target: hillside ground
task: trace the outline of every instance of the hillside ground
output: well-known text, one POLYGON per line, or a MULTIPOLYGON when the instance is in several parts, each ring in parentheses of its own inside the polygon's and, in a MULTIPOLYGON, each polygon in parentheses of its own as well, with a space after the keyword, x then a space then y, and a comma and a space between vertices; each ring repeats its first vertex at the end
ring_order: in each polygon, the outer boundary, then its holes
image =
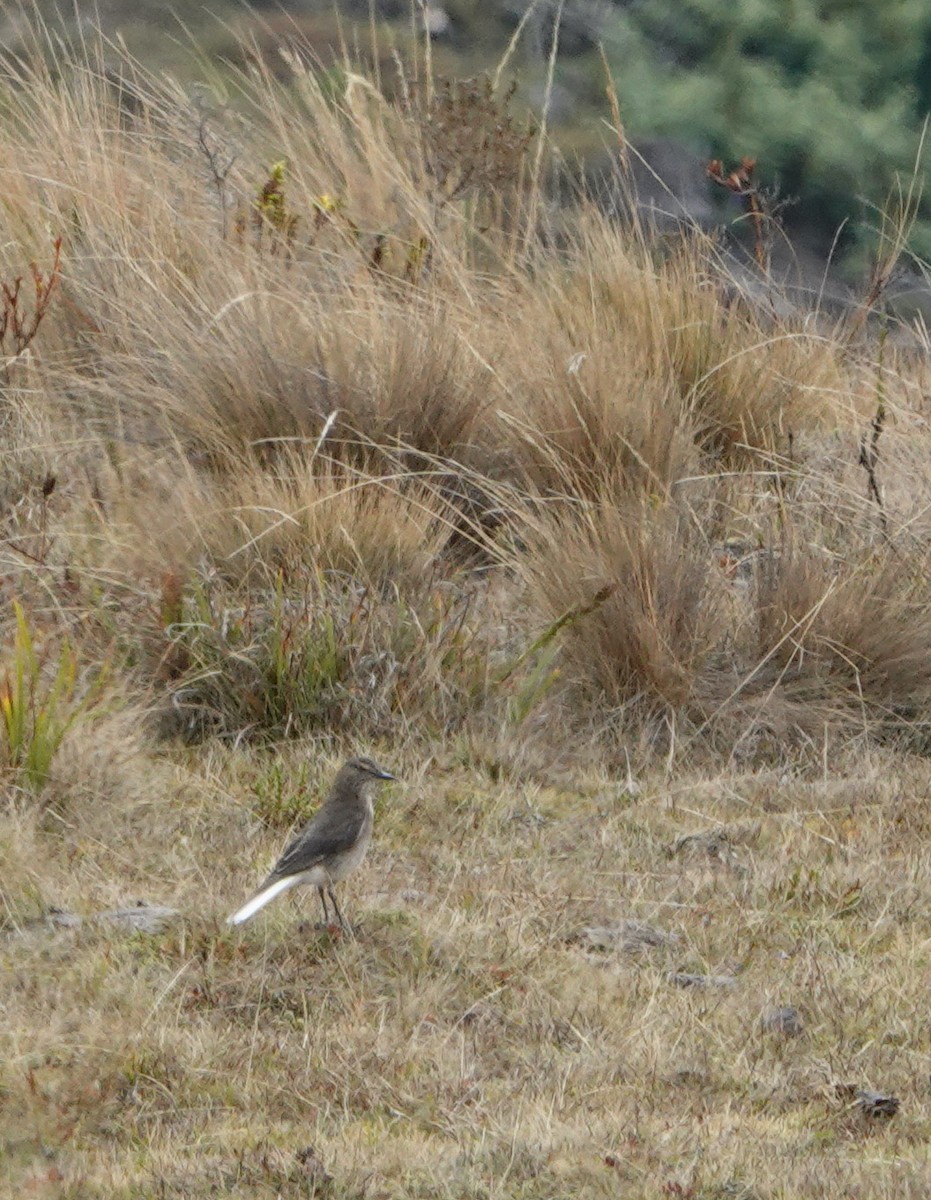
MULTIPOLYGON (((206 87, 192 96, 127 61, 116 78, 93 56, 39 50, 3 74, 2 575, 0 886, 0 1178, 10 1195, 90 1197, 635 1197, 925 1197, 931 1184, 931 1043, 928 1036, 931 605, 926 332, 884 321, 881 299, 909 230, 909 195, 891 208, 871 291, 842 321, 783 305, 763 274, 753 296, 736 282, 714 241, 691 229, 655 237, 634 215, 610 222, 582 197, 558 209, 546 193, 547 137, 511 114, 502 89, 422 74, 387 101, 373 80, 349 70, 323 79, 297 55, 284 82, 251 65, 228 94, 206 87), (286 896, 240 930, 226 925, 349 753, 371 752, 398 775, 379 800, 373 851, 342 892, 355 937, 318 927, 315 896, 286 896), (171 909, 150 929, 113 910, 171 909)), ((622 191, 626 147, 617 112, 610 114, 622 191)))

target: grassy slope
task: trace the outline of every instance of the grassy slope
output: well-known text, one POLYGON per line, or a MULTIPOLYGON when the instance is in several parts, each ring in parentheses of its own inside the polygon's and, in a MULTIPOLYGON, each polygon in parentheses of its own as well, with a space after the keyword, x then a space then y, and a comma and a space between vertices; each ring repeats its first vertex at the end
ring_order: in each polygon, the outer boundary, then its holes
MULTIPOLYGON (((393 750, 405 781, 384 799, 376 849, 345 904, 360 923, 358 940, 337 943, 312 928, 317 905, 281 903, 242 934, 227 931, 220 919, 248 890, 281 839, 258 825, 248 803, 249 781, 268 767, 215 750, 174 771, 142 759, 101 764, 96 746, 87 756, 95 766, 61 816, 39 825, 24 815, 6 819, 7 875, 72 911, 143 897, 176 903, 186 914, 182 928, 158 937, 21 928, 4 938, 7 1181, 64 1177, 47 1194, 116 1196, 305 1194, 311 1190, 294 1155, 310 1144, 334 1180, 331 1195, 499 1197, 585 1195, 921 1196, 928 1187, 927 919, 929 904, 925 768, 876 758, 821 781, 758 773, 644 778, 637 797, 595 767, 548 782, 511 778, 493 784, 477 770, 393 750), (594 952, 568 940, 581 928, 634 917, 679 936, 678 944, 636 952, 594 952), (853 1109, 847 1084, 895 1092, 904 1106, 892 1122, 866 1120, 853 1109), (800 1007, 806 1030, 793 1040, 761 1030, 761 1014, 781 1003, 800 1007), (693 992, 670 985, 668 970, 738 974, 733 988, 693 992), (670 850, 679 835, 723 826, 725 845, 670 850)), ((294 778, 303 752, 286 755, 286 778, 294 778)))
POLYGON ((335 112, 300 71, 289 93, 260 77, 242 79, 244 121, 141 80, 145 111, 121 116, 93 73, 27 74, 5 90, 6 280, 63 236, 62 282, 29 353, 5 366, 4 667, 15 680, 13 597, 23 604, 40 659, 27 736, 67 644, 78 662, 65 713, 91 691, 39 788, 8 760, 1 827, 4 1183, 12 1192, 80 1197, 323 1194, 338 1196, 921 1196, 929 1190, 927 759, 918 756, 931 718, 925 561, 928 458, 922 353, 802 315, 782 320, 730 296, 712 246, 697 237, 659 244, 581 211, 536 248, 546 209, 532 186, 533 160, 479 94, 453 100, 500 131, 493 139, 453 140, 456 112, 400 113, 356 81, 335 112), (314 900, 280 902, 242 932, 223 925, 349 748, 367 747, 399 773, 378 811, 377 846, 345 895, 360 936, 338 941, 315 929, 314 900), (876 407, 878 371, 887 414, 881 437, 886 538, 856 462, 860 432, 876 407), (119 934, 92 914, 140 899, 177 906, 182 920, 160 935, 119 934), (594 950, 579 933, 627 917, 677 936, 667 945, 594 950), (851 1094, 863 1087, 896 1093, 903 1105, 892 1121, 862 1117, 851 1094), (761 1029, 761 1014, 776 1004, 797 1004, 806 1026, 796 1039, 761 1029), (271 161, 287 157, 283 205, 252 219, 271 161), (480 574, 447 539, 458 522, 492 564, 480 574), (503 197, 500 205, 453 193, 466 171, 503 197), (674 971, 734 977, 727 987, 678 988, 674 971), (79 929, 49 926, 52 907, 85 916, 79 929), (507 533, 488 535, 487 508, 505 509, 507 533))

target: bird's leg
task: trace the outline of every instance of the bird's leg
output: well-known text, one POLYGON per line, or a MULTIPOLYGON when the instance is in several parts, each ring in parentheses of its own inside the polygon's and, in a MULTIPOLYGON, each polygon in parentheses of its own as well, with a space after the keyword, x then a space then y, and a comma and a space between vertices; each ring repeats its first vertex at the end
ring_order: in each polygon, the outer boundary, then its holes
POLYGON ((348 933, 352 934, 352 928, 346 923, 338 906, 332 886, 328 887, 328 895, 342 930, 348 933))
POLYGON ((326 902, 325 891, 323 887, 318 887, 318 891, 323 909, 324 917, 324 927, 329 927, 329 914, 326 902))

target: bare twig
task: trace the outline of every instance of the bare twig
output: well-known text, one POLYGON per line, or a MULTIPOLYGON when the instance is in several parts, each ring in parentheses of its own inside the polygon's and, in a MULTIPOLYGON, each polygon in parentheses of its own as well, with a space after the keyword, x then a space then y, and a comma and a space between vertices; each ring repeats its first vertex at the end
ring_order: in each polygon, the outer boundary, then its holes
POLYGON ((209 127, 209 119, 207 113, 202 113, 198 122, 197 141, 206 161, 212 183, 217 195, 221 221, 221 235, 225 241, 228 234, 226 181, 238 157, 235 153, 223 155, 212 137, 209 127))
POLYGON ((754 252, 757 263, 762 272, 768 273, 769 261, 765 223, 768 214, 764 205, 762 194, 753 176, 756 165, 756 158, 743 157, 739 166, 726 174, 721 160, 714 159, 708 164, 707 171, 708 176, 714 182, 724 187, 745 200, 752 220, 754 232, 754 252))
POLYGON ((867 495, 875 501, 878 509, 881 529, 884 537, 888 537, 888 523, 882 495, 876 475, 876 467, 879 457, 878 444, 886 419, 884 370, 884 354, 887 331, 885 327, 881 330, 877 363, 877 377, 876 386, 877 404, 876 411, 868 429, 863 434, 860 444, 858 462, 866 471, 868 483, 867 495))

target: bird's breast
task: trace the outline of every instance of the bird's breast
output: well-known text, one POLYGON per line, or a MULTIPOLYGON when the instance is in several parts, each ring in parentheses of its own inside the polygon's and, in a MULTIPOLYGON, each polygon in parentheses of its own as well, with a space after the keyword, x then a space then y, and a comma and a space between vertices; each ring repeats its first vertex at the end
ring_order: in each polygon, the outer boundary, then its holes
POLYGON ((360 865, 366 854, 371 840, 373 827, 373 811, 370 803, 366 809, 360 831, 352 847, 333 859, 328 865, 328 874, 333 882, 337 882, 343 878, 360 865))

